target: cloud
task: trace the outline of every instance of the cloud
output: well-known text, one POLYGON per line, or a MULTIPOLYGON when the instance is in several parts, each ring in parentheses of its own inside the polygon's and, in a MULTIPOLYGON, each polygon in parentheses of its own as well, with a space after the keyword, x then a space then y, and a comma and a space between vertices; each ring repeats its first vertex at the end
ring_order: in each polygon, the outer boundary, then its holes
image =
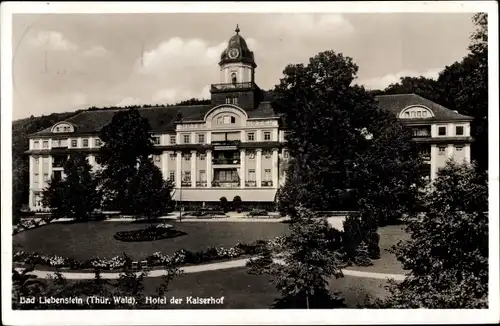
POLYGON ((422 76, 428 78, 436 79, 438 77, 439 73, 442 69, 430 69, 424 72, 417 72, 409 70, 405 70, 395 73, 387 74, 383 76, 364 80, 361 80, 356 84, 365 86, 365 88, 370 89, 384 89, 391 84, 399 82, 401 77, 418 77, 422 76))
POLYGON ((280 14, 269 21, 268 26, 269 29, 273 29, 279 32, 286 33, 286 35, 307 36, 330 33, 334 36, 339 35, 343 35, 354 32, 354 28, 348 20, 342 14, 280 14))
POLYGON ((78 48, 78 46, 66 39, 62 33, 54 31, 40 31, 37 35, 29 40, 29 43, 34 46, 40 47, 44 47, 48 49, 60 51, 76 51, 78 48))
POLYGON ((184 39, 179 37, 175 37, 161 43, 155 48, 144 53, 142 57, 137 60, 135 69, 141 73, 156 73, 160 70, 169 69, 177 70, 187 68, 195 68, 213 66, 217 61, 220 55, 227 45, 227 42, 222 42, 216 45, 211 45, 201 39, 184 39))
MULTIPOLYGON (((137 105, 141 105, 146 104, 143 99, 132 97, 126 97, 115 104, 116 106, 121 107, 137 105)), ((148 102, 147 104, 149 104, 148 102)))
POLYGON ((102 46, 95 46, 93 47, 92 47, 83 52, 84 57, 85 56, 92 57, 102 57, 107 55, 108 53, 108 51, 102 46))

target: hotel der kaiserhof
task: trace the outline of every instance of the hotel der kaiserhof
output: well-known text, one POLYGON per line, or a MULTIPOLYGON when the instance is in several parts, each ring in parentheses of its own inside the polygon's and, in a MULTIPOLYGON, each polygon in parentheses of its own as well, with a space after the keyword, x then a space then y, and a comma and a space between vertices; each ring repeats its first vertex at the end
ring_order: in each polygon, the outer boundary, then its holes
MULTIPOLYGON (((263 101, 262 92, 255 82, 256 65, 253 54, 236 28, 236 33, 229 41, 227 47, 221 54, 219 83, 211 85, 211 104, 203 105, 138 108, 139 112, 150 121, 154 143, 163 153, 153 157, 154 163, 160 168, 165 179, 171 179, 175 184, 174 199, 184 202, 213 203, 224 197, 230 200, 239 195, 244 203, 269 204, 274 202, 278 189, 284 182, 284 168, 289 157, 286 149, 285 134, 279 117, 274 113, 270 102, 263 101), (182 113, 182 121, 176 118, 182 113)), ((30 185, 29 207, 34 210, 42 208, 41 192, 51 177, 63 178, 63 165, 69 154, 80 151, 88 154, 89 163, 95 168, 99 168, 94 157, 102 144, 98 136, 99 130, 111 121, 113 115, 118 109, 101 109, 81 112, 51 127, 29 135, 29 163, 30 185)), ((389 110, 412 126, 415 141, 422 143, 422 151, 426 164, 426 172, 430 180, 435 179, 437 169, 443 166, 448 158, 470 161, 470 122, 472 118, 461 114, 414 94, 378 96, 377 100, 381 108, 389 110)))

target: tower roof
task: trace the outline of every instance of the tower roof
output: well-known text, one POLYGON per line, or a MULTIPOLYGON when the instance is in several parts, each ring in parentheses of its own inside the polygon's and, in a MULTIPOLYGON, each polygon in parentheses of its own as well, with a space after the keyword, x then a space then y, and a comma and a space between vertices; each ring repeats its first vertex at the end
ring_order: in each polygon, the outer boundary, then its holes
POLYGON ((226 48, 221 55, 221 60, 219 66, 225 63, 236 62, 244 62, 249 63, 256 67, 254 56, 253 52, 249 49, 247 44, 244 38, 240 34, 240 29, 237 24, 235 31, 236 34, 231 37, 226 48))

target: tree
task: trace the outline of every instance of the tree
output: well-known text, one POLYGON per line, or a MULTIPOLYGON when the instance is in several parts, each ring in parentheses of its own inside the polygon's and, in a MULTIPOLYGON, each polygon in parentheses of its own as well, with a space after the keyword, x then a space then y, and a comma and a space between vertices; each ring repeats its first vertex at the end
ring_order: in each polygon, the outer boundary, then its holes
POLYGON ((433 79, 421 76, 419 77, 401 77, 399 82, 391 84, 382 91, 379 91, 373 94, 376 95, 382 95, 405 94, 409 94, 413 93, 419 95, 432 101, 438 101, 440 96, 439 83, 433 79))
POLYGON ((460 165, 450 160, 444 168, 438 171, 438 176, 433 185, 433 189, 425 196, 427 214, 414 215, 406 219, 406 230, 411 236, 410 240, 400 242, 395 249, 396 257, 410 273, 402 283, 392 285, 390 298, 378 304, 383 307, 402 308, 439 308, 443 309, 470 308, 485 308, 488 304, 488 218, 487 214, 488 200, 487 185, 485 185, 485 175, 478 174, 472 165, 460 165))
POLYGON ((100 196, 97 191, 97 186, 98 182, 92 173, 92 169, 84 153, 75 153, 70 155, 69 159, 64 163, 64 171, 65 177, 63 180, 52 178, 48 187, 42 192, 42 201, 45 206, 52 209, 52 214, 54 218, 74 218, 78 220, 84 220, 90 218, 94 210, 99 207, 100 196))
MULTIPOLYGON (((371 233, 375 232, 379 222, 386 223, 393 220, 412 207, 406 206, 415 195, 420 182, 420 172, 414 167, 420 164, 419 154, 408 129, 391 114, 379 108, 372 95, 363 88, 351 85, 355 78, 358 68, 349 57, 345 57, 332 51, 325 51, 311 58, 307 66, 300 64, 287 66, 284 71, 284 76, 274 90, 277 111, 281 116, 289 132, 287 136, 287 144, 292 160, 285 185, 280 194, 280 209, 293 211, 295 205, 301 205, 314 211, 337 210, 344 194, 348 189, 355 198, 365 220, 362 225, 370 228, 371 233)), ((378 256, 375 248, 373 256, 378 256)))
POLYGON ((249 261, 247 265, 251 274, 269 274, 273 276, 273 281, 282 297, 275 302, 274 308, 325 308, 344 307, 343 300, 338 297, 336 293, 331 293, 328 289, 328 280, 332 277, 338 278, 343 276, 340 263, 340 232, 332 228, 324 218, 318 218, 309 210, 299 207, 293 222, 290 226, 290 235, 286 237, 284 245, 277 254, 282 262, 271 262, 269 250, 263 258, 249 261))
POLYGON ((150 125, 147 119, 141 116, 137 109, 133 108, 125 111, 119 111, 113 116, 112 121, 101 130, 99 136, 104 143, 100 150, 99 155, 96 157, 97 161, 103 168, 100 172, 100 177, 102 184, 102 188, 111 204, 114 209, 122 209, 128 207, 127 203, 128 197, 128 186, 136 174, 140 163, 147 160, 149 156, 156 153, 150 133, 150 125))
POLYGON ((39 297, 43 293, 44 289, 44 284, 40 281, 36 275, 31 274, 34 270, 34 265, 21 271, 17 271, 16 269, 12 268, 12 309, 31 309, 37 306, 37 302, 27 305, 23 304, 22 306, 20 303, 20 298, 39 297))
POLYGON ((224 213, 227 212, 228 208, 228 201, 226 197, 221 197, 220 200, 220 204, 221 210, 225 211, 224 212, 224 213))
POLYGON ((488 36, 487 32, 488 18, 486 13, 478 13, 473 16, 473 21, 476 26, 476 30, 471 36, 471 42, 469 46, 469 54, 461 61, 453 64, 445 68, 440 74, 438 80, 442 89, 441 100, 441 104, 454 109, 463 114, 473 116, 474 120, 471 124, 471 135, 476 139, 471 147, 471 157, 476 161, 479 172, 487 171, 488 167, 488 36))
POLYGON ((126 206, 128 212, 135 214, 143 214, 149 218, 155 217, 165 213, 173 206, 173 201, 171 195, 173 188, 172 182, 164 180, 161 171, 153 162, 150 158, 140 162, 141 163, 137 172, 132 178, 128 186, 126 206))

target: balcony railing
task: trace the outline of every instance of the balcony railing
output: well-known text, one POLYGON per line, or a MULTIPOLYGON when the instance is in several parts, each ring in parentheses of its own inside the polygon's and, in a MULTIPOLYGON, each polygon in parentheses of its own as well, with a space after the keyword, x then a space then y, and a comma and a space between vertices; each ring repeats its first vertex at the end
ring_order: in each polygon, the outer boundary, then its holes
POLYGON ((196 187, 207 187, 207 182, 205 181, 197 181, 196 183, 196 187))
POLYGON ((212 84, 211 86, 212 90, 221 91, 226 90, 235 89, 252 88, 252 83, 250 82, 245 82, 243 83, 228 83, 212 84))
POLYGON ((220 141, 212 141, 211 144, 215 146, 235 146, 237 145, 242 141, 238 140, 224 140, 220 141))
POLYGON ((182 187, 190 187, 191 185, 191 181, 182 181, 181 184, 182 187))
POLYGON ((215 158, 217 159, 212 159, 212 164, 217 165, 227 165, 236 164, 240 164, 240 160, 239 158, 235 159, 221 159, 215 158))
POLYGON ((246 187, 255 187, 257 186, 257 182, 255 181, 246 181, 245 184, 246 187))
POLYGON ((261 184, 263 187, 272 187, 273 185, 273 181, 262 181, 261 184))
POLYGON ((212 187, 216 187, 233 188, 240 187, 240 182, 238 181, 226 181, 214 180, 212 183, 212 187))

